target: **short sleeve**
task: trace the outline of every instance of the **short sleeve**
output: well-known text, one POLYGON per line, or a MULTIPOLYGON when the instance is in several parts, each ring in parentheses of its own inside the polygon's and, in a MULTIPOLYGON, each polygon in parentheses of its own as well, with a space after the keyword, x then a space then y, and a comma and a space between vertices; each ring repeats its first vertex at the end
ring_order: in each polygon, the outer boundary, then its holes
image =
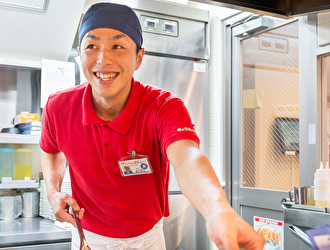
POLYGON ((55 127, 55 122, 52 118, 51 111, 50 99, 49 99, 44 108, 41 121, 42 125, 41 136, 39 143, 40 147, 44 152, 49 153, 55 153, 59 151, 57 140, 56 131, 54 125, 55 127))
POLYGON ((166 153, 167 147, 172 143, 176 141, 187 139, 193 140, 199 145, 200 141, 194 127, 196 126, 192 123, 190 115, 187 109, 182 100, 176 97, 168 96, 160 106, 157 115, 157 123, 162 154, 167 158, 166 153))

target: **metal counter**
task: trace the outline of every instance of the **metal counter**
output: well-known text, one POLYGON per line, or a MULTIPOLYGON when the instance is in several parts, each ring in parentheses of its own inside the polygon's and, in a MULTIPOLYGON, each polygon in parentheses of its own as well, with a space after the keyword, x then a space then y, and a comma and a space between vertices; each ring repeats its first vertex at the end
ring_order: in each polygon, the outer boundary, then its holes
POLYGON ((0 249, 59 249, 60 245, 62 247, 60 249, 70 249, 71 241, 71 231, 59 228, 55 226, 54 221, 40 217, 33 218, 19 218, 14 220, 8 221, 4 220, 0 220, 0 249))
POLYGON ((282 202, 282 206, 284 209, 284 222, 287 224, 290 231, 292 233, 300 240, 308 246, 311 247, 311 243, 308 236, 304 231, 308 229, 315 228, 323 224, 330 224, 330 215, 329 211, 325 208, 305 205, 300 205, 289 202, 282 202))

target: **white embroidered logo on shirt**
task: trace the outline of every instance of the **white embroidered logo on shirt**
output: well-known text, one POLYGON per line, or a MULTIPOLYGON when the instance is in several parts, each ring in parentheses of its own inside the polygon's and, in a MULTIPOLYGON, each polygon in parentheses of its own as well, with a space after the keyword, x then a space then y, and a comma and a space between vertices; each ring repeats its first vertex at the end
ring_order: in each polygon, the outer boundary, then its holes
POLYGON ((179 128, 176 130, 180 132, 181 131, 189 131, 194 132, 196 131, 192 128, 186 127, 182 127, 184 128, 179 128))

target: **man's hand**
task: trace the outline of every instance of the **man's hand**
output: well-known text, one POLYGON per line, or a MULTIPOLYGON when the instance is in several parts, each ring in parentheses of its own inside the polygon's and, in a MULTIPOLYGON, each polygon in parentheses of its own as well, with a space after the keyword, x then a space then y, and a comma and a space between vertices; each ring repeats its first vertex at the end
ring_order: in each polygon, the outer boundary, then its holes
POLYGON ((229 208, 224 211, 221 209, 220 213, 215 213, 210 216, 206 224, 208 234, 210 238, 216 245, 218 249, 235 250, 243 249, 252 250, 262 250, 265 243, 264 239, 246 222, 231 208, 229 208))
POLYGON ((69 194, 58 192, 52 194, 49 198, 49 200, 53 209, 56 220, 63 222, 68 222, 75 226, 75 222, 73 217, 72 216, 69 212, 68 207, 72 207, 75 211, 79 211, 79 218, 82 218, 84 213, 84 208, 80 209, 79 205, 77 203, 69 194))

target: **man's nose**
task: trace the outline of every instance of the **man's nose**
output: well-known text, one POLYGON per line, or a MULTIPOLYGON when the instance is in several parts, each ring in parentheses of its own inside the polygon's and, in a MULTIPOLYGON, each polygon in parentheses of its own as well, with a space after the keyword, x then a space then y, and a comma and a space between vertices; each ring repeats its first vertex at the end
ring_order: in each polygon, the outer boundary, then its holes
POLYGON ((112 56, 111 51, 105 49, 101 49, 98 54, 97 63, 104 65, 109 64, 111 63, 113 59, 112 56))

